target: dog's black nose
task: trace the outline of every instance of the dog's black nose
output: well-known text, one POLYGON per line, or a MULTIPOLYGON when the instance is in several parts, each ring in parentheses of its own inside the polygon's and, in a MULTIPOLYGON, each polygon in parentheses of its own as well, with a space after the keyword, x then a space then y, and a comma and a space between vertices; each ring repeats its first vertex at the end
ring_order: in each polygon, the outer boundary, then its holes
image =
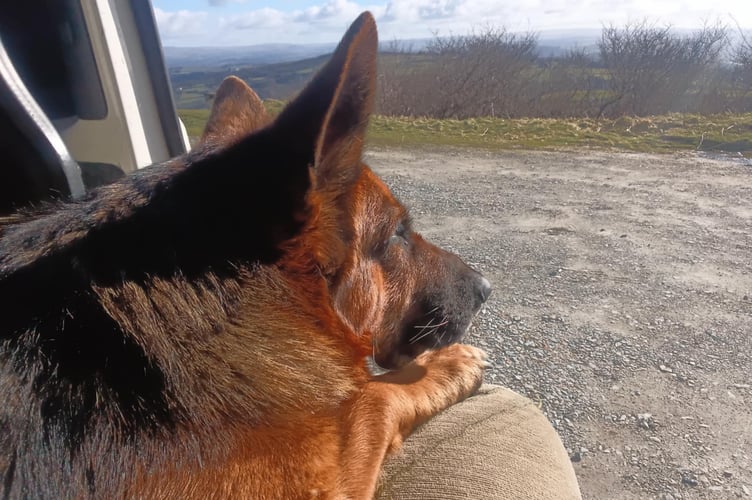
POLYGON ((480 277, 476 284, 476 292, 481 301, 481 302, 485 302, 491 294, 492 290, 492 287, 489 281, 485 277, 480 277))

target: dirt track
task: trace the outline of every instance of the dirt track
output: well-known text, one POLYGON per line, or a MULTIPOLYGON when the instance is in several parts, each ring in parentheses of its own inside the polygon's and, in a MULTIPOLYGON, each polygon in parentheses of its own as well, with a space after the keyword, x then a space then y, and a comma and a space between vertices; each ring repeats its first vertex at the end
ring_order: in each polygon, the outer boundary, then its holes
POLYGON ((515 152, 374 150, 366 158, 411 208, 419 230, 428 238, 459 253, 492 281, 496 289, 469 341, 488 350, 495 365, 487 380, 506 385, 539 402, 564 439, 575 466, 585 498, 752 498, 752 165, 685 154, 679 156, 589 152, 515 152))

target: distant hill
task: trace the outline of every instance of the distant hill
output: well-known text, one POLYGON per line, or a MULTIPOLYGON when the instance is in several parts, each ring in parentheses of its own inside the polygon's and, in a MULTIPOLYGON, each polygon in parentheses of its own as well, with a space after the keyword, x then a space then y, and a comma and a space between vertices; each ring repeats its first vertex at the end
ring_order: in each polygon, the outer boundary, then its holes
POLYGON ((254 65, 287 62, 309 58, 333 52, 337 44, 330 43, 326 44, 307 44, 303 45, 291 44, 269 44, 248 46, 228 47, 164 47, 164 56, 168 68, 193 67, 220 67, 234 65, 254 65))
MULTIPOLYGON (((325 62, 335 47, 334 43, 305 45, 283 44, 270 44, 245 47, 165 47, 165 55, 177 107, 183 109, 200 109, 208 107, 211 97, 223 79, 229 75, 236 75, 250 84, 262 99, 286 99, 300 90, 303 86, 325 62)), ((539 54, 543 57, 553 57, 561 55, 573 47, 581 47, 594 52, 597 32, 552 32, 539 35, 539 54)), ((417 53, 425 48, 431 39, 387 40, 380 43, 382 63, 389 63, 390 53, 396 51, 417 53)), ((416 61, 422 59, 416 54, 416 61)))
MULTIPOLYGON (((167 68, 213 68, 281 63, 301 60, 332 53, 337 43, 299 44, 281 44, 272 43, 259 45, 226 47, 163 47, 167 68)), ((539 33, 539 50, 542 56, 547 57, 559 55, 574 47, 593 47, 600 35, 600 30, 565 30, 563 31, 546 31, 539 33)), ((392 51, 396 49, 404 51, 415 52, 423 50, 432 38, 393 40, 381 40, 380 51, 392 51)))
POLYGON ((169 72, 177 107, 184 109, 198 109, 207 107, 210 99, 222 80, 229 75, 235 75, 247 82, 259 95, 262 99, 285 99, 297 92, 329 58, 329 54, 295 61, 272 64, 244 65, 227 64, 220 67, 192 68, 184 67, 170 68, 169 72))
POLYGON ((538 52, 541 57, 556 57, 564 55, 572 49, 577 48, 583 49, 589 53, 595 53, 598 51, 597 44, 601 34, 600 30, 565 30, 567 31, 545 32, 541 33, 538 40, 538 52))

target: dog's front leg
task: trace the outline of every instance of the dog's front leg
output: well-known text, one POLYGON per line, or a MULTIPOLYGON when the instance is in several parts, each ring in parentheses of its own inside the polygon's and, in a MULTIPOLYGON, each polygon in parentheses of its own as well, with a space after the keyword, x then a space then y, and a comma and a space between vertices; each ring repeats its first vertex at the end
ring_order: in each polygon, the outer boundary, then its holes
POLYGON ((468 345, 456 344, 438 350, 425 353, 409 364, 398 370, 376 377, 368 383, 358 397, 354 400, 347 416, 339 490, 343 498, 373 498, 382 464, 387 454, 399 449, 403 440, 412 433, 415 428, 443 410, 473 394, 482 383, 484 369, 487 365, 486 356, 483 351, 468 345))

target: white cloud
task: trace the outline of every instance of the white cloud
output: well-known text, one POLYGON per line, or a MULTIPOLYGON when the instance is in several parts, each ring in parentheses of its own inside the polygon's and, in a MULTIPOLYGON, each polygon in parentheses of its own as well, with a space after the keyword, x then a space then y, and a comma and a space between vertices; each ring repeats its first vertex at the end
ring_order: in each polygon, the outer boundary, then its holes
POLYGON ((335 20, 353 19, 362 12, 365 8, 354 2, 347 0, 331 0, 320 6, 312 6, 302 11, 294 11, 291 18, 296 22, 309 22, 314 23, 335 20))
POLYGON ((451 18, 458 15, 468 3, 477 5, 478 2, 469 2, 466 0, 393 0, 386 3, 384 14, 382 19, 387 22, 411 22, 451 18))
MULTIPOLYGON (((532 31, 580 29, 598 29, 605 24, 622 25, 627 22, 646 18, 659 24, 670 24, 679 28, 698 27, 705 21, 721 20, 729 23, 732 15, 744 27, 752 27, 752 3, 748 0, 728 0, 714 4, 701 0, 517 0, 513 2, 498 0, 364 0, 373 4, 362 3, 358 0, 320 0, 316 5, 297 10, 284 10, 282 2, 270 7, 251 9, 248 3, 246 12, 221 15, 211 8, 208 13, 183 11, 165 12, 155 8, 163 37, 167 39, 203 31, 205 36, 196 38, 195 45, 239 45, 274 42, 306 43, 313 42, 335 42, 360 12, 368 9, 376 16, 381 40, 431 37, 436 32, 442 35, 466 33, 475 28, 491 25, 517 31, 532 31)), ((206 0, 211 6, 245 2, 248 0, 206 0)))
POLYGON ((208 0, 209 5, 217 7, 218 6, 223 6, 232 3, 245 3, 248 1, 246 0, 208 0))
POLYGON ((290 19, 289 14, 283 12, 272 8, 263 8, 241 14, 233 15, 220 19, 220 25, 223 29, 227 28, 239 30, 249 30, 275 28, 289 23, 290 19))
MULTIPOLYGON (((312 6, 302 10, 296 10, 287 12, 267 7, 229 16, 223 17, 220 23, 223 28, 242 30, 258 30, 271 29, 283 26, 288 27, 288 33, 293 32, 307 31, 313 26, 329 26, 342 30, 362 12, 369 9, 349 0, 330 0, 323 4, 312 6)), ((377 5, 374 10, 380 10, 377 5)))
POLYGON ((381 32, 406 37, 403 33, 416 33, 419 37, 433 31, 464 33, 475 27, 486 25, 504 26, 512 30, 557 30, 591 28, 596 30, 605 24, 613 23, 618 25, 645 18, 680 27, 698 27, 705 21, 718 19, 729 22, 730 14, 744 19, 743 25, 752 26, 752 3, 747 0, 729 0, 715 4, 702 0, 520 0, 513 2, 494 0, 389 0, 384 5, 384 15, 379 19, 381 32), (422 29, 423 35, 417 34, 422 29))
POLYGON ((192 37, 200 35, 204 33, 206 27, 205 22, 207 16, 205 12, 195 12, 184 10, 169 12, 163 10, 155 7, 154 10, 155 17, 161 37, 165 39, 192 37))

